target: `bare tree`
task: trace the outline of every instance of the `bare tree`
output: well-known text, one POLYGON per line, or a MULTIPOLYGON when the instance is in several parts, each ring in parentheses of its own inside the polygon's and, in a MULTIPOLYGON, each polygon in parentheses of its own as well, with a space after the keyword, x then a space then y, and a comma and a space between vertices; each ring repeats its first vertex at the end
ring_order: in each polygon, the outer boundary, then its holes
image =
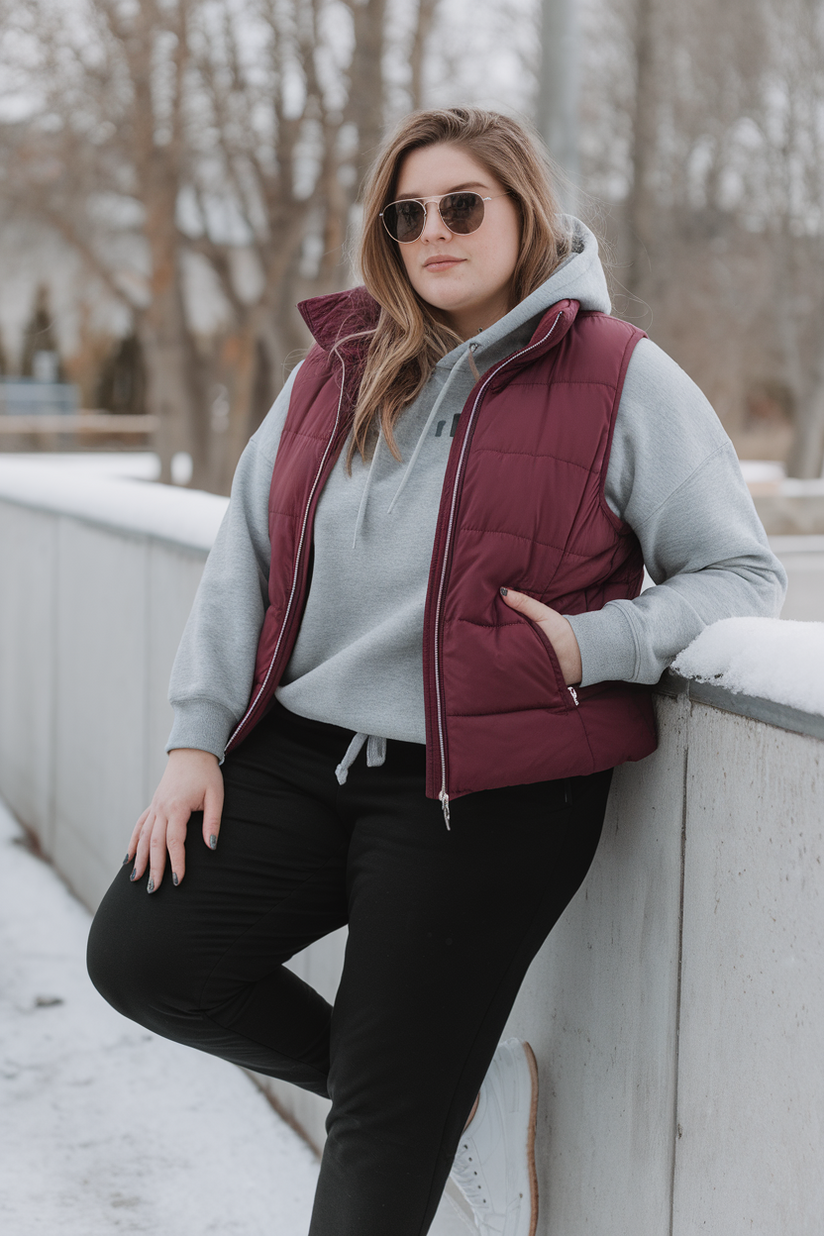
MULTIPOLYGON (((674 0, 631 0, 622 12, 623 35, 588 51, 583 94, 587 129, 584 178, 598 185, 619 185, 614 195, 621 225, 616 287, 630 293, 619 301, 626 314, 641 323, 696 376, 733 427, 741 420, 747 389, 768 378, 785 384, 796 413, 797 435, 787 468, 794 475, 819 475, 824 453, 824 366, 818 341, 824 328, 824 223, 821 204, 824 199, 824 64, 820 0, 734 0, 720 7, 710 0, 681 5, 674 0), (608 103, 597 110, 591 102, 595 72, 608 103)), ((618 10, 611 8, 603 20, 615 23, 618 10)))
MULTIPOLYGON (((80 11, 66 0, 20 0, 4 15, 25 47, 13 84, 31 106, 1 128, 0 206, 46 221, 71 245, 110 294, 128 305, 147 360, 148 408, 160 414, 164 476, 174 450, 188 450, 195 460, 195 483, 225 491, 237 456, 289 363, 309 342, 293 306, 301 297, 340 288, 352 279, 345 240, 358 225, 357 196, 363 173, 390 119, 426 101, 483 96, 487 75, 466 69, 466 46, 455 47, 456 14, 432 0, 401 6, 386 0, 78 0, 80 11), (194 285, 211 287, 212 323, 198 328, 194 285)), ((583 186, 614 200, 618 258, 613 279, 632 293, 625 309, 694 373, 731 424, 744 404, 748 383, 781 377, 795 409, 799 435, 789 468, 797 474, 819 473, 824 449, 824 247, 822 243, 824 67, 821 0, 732 0, 719 9, 714 0, 594 0, 582 7, 580 131, 583 186)), ((501 0, 489 29, 474 24, 466 39, 488 38, 537 72, 537 0, 501 0), (501 43, 503 26, 512 31, 512 49, 501 43)), ((518 106, 527 93, 522 72, 511 96, 518 106)))
POLYGON ((111 295, 130 307, 148 365, 147 406, 160 417, 158 444, 165 480, 170 478, 170 459, 176 450, 190 449, 200 477, 205 469, 203 370, 185 312, 176 215, 186 156, 184 101, 188 68, 188 27, 196 0, 142 0, 136 7, 113 0, 91 0, 79 26, 73 13, 40 0, 25 0, 20 9, 21 35, 27 35, 32 52, 30 83, 36 103, 27 119, 5 133, 8 158, 4 197, 20 211, 43 219, 74 249, 111 295))
POLYGON ((230 413, 224 436, 216 438, 212 473, 219 488, 224 488, 252 426, 255 376, 261 346, 272 349, 271 368, 279 370, 298 339, 294 317, 282 313, 283 301, 295 303, 297 290, 327 291, 344 285, 351 275, 343 248, 358 185, 384 130, 384 48, 385 0, 346 0, 343 9, 351 24, 351 50, 330 72, 330 40, 324 26, 331 6, 323 0, 260 0, 256 13, 260 38, 251 49, 243 46, 249 39, 248 16, 226 0, 217 0, 207 13, 194 44, 199 90, 195 101, 202 109, 208 141, 194 148, 190 171, 198 225, 185 239, 190 248, 211 263, 230 311, 229 346, 233 357, 229 382, 230 413), (243 240, 254 265, 254 292, 241 288, 235 246, 227 241, 224 224, 213 208, 223 185, 225 204, 240 226, 243 240), (221 38, 213 37, 217 21, 221 38))
MULTIPOLYGON (((352 277, 344 246, 360 182, 385 128, 387 112, 387 43, 390 27, 386 0, 87 0, 81 14, 51 0, 21 0, 17 30, 34 49, 29 77, 37 98, 24 122, 4 129, 8 174, 0 183, 3 201, 45 220, 75 249, 109 292, 130 307, 147 362, 148 409, 161 416, 159 447, 166 479, 173 451, 187 449, 195 461, 193 483, 225 491, 273 375, 281 375, 286 357, 307 342, 293 303, 302 295, 343 287, 352 277), (187 282, 195 263, 207 264, 221 297, 224 326, 205 356, 187 306, 187 282), (216 378, 224 384, 219 400, 213 399, 216 378)), ((411 47, 419 63, 402 89, 407 104, 421 88, 421 63, 438 0, 422 0, 414 22, 391 36, 411 47)))

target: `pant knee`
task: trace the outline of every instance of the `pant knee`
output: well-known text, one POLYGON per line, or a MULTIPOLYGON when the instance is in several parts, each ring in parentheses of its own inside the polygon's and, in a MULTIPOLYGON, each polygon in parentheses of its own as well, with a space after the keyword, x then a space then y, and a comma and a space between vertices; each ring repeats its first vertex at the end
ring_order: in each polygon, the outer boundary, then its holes
POLYGON ((87 944, 86 960, 89 977, 100 995, 121 1014, 149 1028, 162 1032, 164 1008, 174 1013, 175 998, 169 980, 173 950, 166 946, 156 932, 149 930, 134 911, 134 899, 113 886, 102 902, 92 922, 87 944))
POLYGON ((134 1019, 135 997, 134 972, 124 949, 124 942, 110 916, 102 912, 102 906, 92 922, 87 943, 86 958, 87 971, 92 983, 102 997, 119 1012, 134 1019))

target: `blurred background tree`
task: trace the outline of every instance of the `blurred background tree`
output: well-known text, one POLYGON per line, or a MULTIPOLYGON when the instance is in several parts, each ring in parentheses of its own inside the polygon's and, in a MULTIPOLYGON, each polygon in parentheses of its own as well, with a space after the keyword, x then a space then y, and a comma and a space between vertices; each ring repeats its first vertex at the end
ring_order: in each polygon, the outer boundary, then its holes
POLYGON ((672 0, 637 0, 632 28, 635 91, 631 108, 631 169, 623 221, 624 278, 628 299, 617 297, 624 314, 637 320, 695 376, 718 408, 734 437, 758 452, 767 430, 784 426, 788 473, 801 477, 821 476, 824 454, 824 216, 824 5, 818 0, 735 0, 720 7, 708 0, 679 5, 672 0))
POLYGON ((821 209, 824 180, 824 2, 818 0, 692 0, 411 0, 0 0, 0 212, 7 222, 43 228, 83 264, 87 297, 116 307, 123 323, 103 344, 86 325, 90 399, 115 402, 115 367, 133 366, 134 399, 161 418, 157 446, 167 480, 173 454, 186 450, 194 460, 193 484, 226 493, 238 454, 309 339, 294 308, 297 300, 354 282, 346 244, 358 226, 357 194, 365 169, 389 124, 412 107, 471 100, 533 116, 571 175, 570 199, 610 244, 612 289, 617 311, 640 325, 677 358, 711 397, 742 455, 785 457, 792 475, 820 475, 824 453, 824 250, 821 209))
POLYGON ((304 296, 339 288, 352 279, 344 247, 359 183, 385 129, 387 41, 401 42, 412 66, 407 107, 420 89, 425 36, 434 15, 435 0, 422 0, 410 26, 389 29, 386 0, 93 0, 72 6, 48 0, 23 0, 10 8, 18 75, 23 61, 30 104, 22 121, 4 125, 5 169, 0 187, 7 211, 40 217, 72 247, 111 296, 128 307, 145 366, 147 410, 161 418, 157 444, 166 480, 174 453, 187 450, 194 458, 193 484, 225 492, 242 447, 271 403, 273 378, 308 341, 293 305, 304 296), (217 304, 218 328, 200 340, 190 302, 199 289, 217 304))

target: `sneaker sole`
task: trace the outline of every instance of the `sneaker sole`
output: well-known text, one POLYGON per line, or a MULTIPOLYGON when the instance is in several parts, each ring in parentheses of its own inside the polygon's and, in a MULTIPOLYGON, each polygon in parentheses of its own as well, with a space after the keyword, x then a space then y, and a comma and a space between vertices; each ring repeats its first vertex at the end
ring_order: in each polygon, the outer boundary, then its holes
POLYGON ((535 1236, 537 1227, 539 1200, 537 1173, 535 1161, 535 1144, 537 1121, 538 1083, 538 1076, 537 1065, 534 1053, 529 1043, 522 1043, 530 1074, 531 1084, 531 1100, 527 1140, 527 1162, 529 1173, 531 1215, 528 1236, 535 1236))

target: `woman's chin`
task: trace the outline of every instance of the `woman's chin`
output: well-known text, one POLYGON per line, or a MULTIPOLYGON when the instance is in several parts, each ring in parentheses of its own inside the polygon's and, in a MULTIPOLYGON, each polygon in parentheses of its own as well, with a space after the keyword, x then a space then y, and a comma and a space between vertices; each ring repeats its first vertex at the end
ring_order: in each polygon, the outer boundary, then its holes
POLYGON ((419 289, 419 294, 429 305, 445 314, 450 315, 456 314, 461 315, 471 311, 473 303, 472 299, 463 294, 457 289, 451 290, 445 287, 430 287, 426 289, 419 289))

